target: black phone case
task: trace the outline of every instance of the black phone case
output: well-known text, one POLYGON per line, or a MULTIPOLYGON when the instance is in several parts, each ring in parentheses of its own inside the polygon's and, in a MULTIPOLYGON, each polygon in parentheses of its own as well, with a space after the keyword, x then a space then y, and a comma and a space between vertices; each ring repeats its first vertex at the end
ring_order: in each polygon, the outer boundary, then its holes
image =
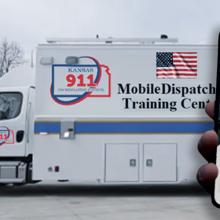
MULTIPOLYGON (((218 128, 220 128, 219 114, 220 106, 219 107, 220 103, 220 33, 219 31, 218 42, 218 48, 217 65, 217 72, 216 89, 216 98, 215 102, 214 119, 214 128, 218 135, 218 128)), ((215 190, 213 190, 212 197, 212 202, 216 207, 220 208, 220 204, 215 200, 215 190)), ((217 152, 216 155, 217 157, 217 152)), ((215 162, 216 164, 216 161, 215 162)), ((215 188, 215 185, 214 186, 215 188)))

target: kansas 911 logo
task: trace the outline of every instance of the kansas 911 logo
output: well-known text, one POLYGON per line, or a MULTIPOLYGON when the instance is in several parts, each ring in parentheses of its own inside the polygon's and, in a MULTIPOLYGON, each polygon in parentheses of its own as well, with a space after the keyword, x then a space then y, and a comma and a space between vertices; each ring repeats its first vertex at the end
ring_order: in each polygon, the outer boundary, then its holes
POLYGON ((94 98, 111 97, 111 74, 108 66, 99 63, 99 61, 92 57, 86 56, 82 56, 84 57, 79 57, 79 64, 68 65, 64 64, 56 64, 52 66, 52 76, 51 95, 54 101, 55 101, 59 104, 66 105, 71 105, 76 104, 88 98, 94 98))
POLYGON ((0 146, 4 144, 13 144, 14 142, 14 134, 13 130, 11 130, 8 128, 3 126, 1 127, 0 128, 0 146))

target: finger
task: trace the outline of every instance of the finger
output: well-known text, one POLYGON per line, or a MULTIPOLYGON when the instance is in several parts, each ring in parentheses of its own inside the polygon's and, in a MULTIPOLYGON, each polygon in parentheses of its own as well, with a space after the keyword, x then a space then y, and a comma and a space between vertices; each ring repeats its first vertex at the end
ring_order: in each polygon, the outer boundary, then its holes
POLYGON ((198 182, 201 184, 208 193, 213 194, 214 190, 214 188, 215 180, 218 175, 218 169, 215 164, 210 163, 205 165, 204 165, 198 170, 197 177, 198 182))
POLYGON ((205 111, 206 109, 207 114, 213 119, 214 119, 214 111, 215 103, 213 102, 209 102, 206 106, 205 111))
POLYGON ((204 133, 200 139, 199 143, 198 144, 198 149, 202 156, 209 162, 215 162, 216 158, 216 151, 218 143, 218 137, 215 131, 211 130, 204 133))

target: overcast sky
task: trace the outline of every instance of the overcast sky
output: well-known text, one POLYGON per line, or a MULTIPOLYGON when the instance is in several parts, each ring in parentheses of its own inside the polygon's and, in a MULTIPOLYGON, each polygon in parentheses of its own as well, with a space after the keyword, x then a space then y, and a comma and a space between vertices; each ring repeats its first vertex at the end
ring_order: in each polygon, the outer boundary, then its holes
POLYGON ((185 43, 204 42, 216 42, 217 33, 220 28, 220 0, 186 0, 182 1, 174 0, 0 0, 0 38, 6 38, 17 41, 25 50, 27 58, 32 48, 36 47, 37 43, 44 42, 47 37, 95 37, 96 33, 103 37, 158 37, 162 33, 166 33, 171 37, 178 37, 179 41, 185 43))

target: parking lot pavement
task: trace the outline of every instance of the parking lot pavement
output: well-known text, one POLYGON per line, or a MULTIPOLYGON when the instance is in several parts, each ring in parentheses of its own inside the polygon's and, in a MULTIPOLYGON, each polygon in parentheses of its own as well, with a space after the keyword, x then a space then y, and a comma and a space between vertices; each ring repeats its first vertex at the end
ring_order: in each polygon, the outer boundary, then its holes
POLYGON ((154 219, 158 220, 162 219, 193 220, 220 220, 220 209, 213 207, 210 201, 210 197, 199 187, 124 187, 106 187, 84 186, 76 186, 68 184, 34 184, 36 185, 16 186, 9 186, 0 188, 0 220, 7 220, 11 219, 16 220, 43 220, 68 220, 81 219, 112 220, 116 219, 121 220, 154 219))

